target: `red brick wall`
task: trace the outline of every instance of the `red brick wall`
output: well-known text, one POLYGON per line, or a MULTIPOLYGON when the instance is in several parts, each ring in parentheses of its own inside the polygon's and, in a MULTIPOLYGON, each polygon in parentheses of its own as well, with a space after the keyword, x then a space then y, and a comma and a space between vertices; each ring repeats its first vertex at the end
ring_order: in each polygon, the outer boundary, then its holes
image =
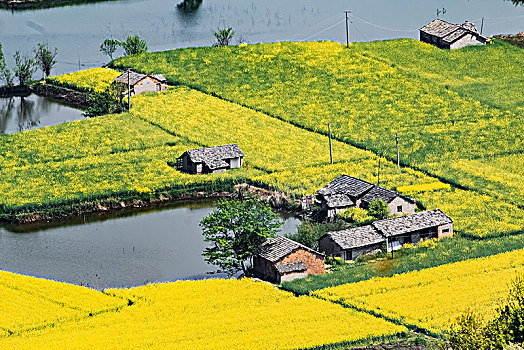
POLYGON ((323 257, 319 256, 308 251, 304 249, 298 249, 298 250, 289 255, 278 262, 276 264, 292 263, 293 262, 301 261, 306 264, 307 268, 307 275, 316 274, 324 274, 325 270, 325 266, 323 257))

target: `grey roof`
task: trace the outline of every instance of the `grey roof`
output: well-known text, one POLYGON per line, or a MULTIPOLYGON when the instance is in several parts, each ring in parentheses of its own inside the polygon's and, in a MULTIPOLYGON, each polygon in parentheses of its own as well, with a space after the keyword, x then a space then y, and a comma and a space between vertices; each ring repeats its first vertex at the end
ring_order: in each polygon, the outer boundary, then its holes
POLYGON ((454 221, 439 209, 434 209, 427 211, 394 218, 377 221, 371 224, 378 230, 387 237, 398 235, 415 231, 447 224, 454 221))
POLYGON ((385 241, 385 237, 379 232, 371 225, 366 225, 360 227, 337 231, 327 233, 326 236, 328 236, 338 245, 344 250, 359 247, 380 243, 385 241))
POLYGON ((113 81, 127 84, 128 82, 128 73, 129 71, 129 81, 130 85, 134 85, 136 84, 143 79, 149 76, 158 80, 161 82, 166 82, 166 81, 165 77, 161 74, 153 75, 148 75, 136 72, 130 70, 126 71, 116 78, 113 81))
POLYGON ((228 166, 228 163, 224 160, 234 158, 243 157, 244 155, 236 143, 230 145, 216 146, 212 147, 188 150, 183 154, 187 154, 193 163, 204 163, 211 169, 216 169, 223 168, 228 166))
POLYGON ((355 204, 349 196, 344 194, 332 194, 334 195, 329 195, 325 196, 325 199, 329 208, 338 208, 347 206, 351 206, 355 205, 355 204))
POLYGON ((301 261, 300 261, 295 262, 275 265, 275 267, 277 271, 280 275, 282 275, 286 273, 298 272, 302 272, 307 270, 307 267, 305 263, 301 261))
POLYGON ((274 263, 280 260, 300 248, 321 256, 324 254, 318 252, 303 245, 299 243, 289 239, 285 237, 280 236, 275 238, 270 238, 262 245, 261 250, 259 256, 274 263))
POLYGON ((454 24, 444 21, 440 19, 436 19, 431 22, 420 29, 420 31, 439 38, 448 43, 451 43, 459 39, 464 35, 469 33, 481 38, 486 39, 486 38, 480 35, 477 30, 473 23, 466 21, 463 25, 454 24))
POLYGON ((353 197, 360 197, 364 193, 373 187, 374 185, 365 181, 351 176, 346 175, 342 175, 324 187, 318 190, 318 194, 326 196, 336 194, 344 194, 353 197))
POLYGON ((167 81, 163 74, 157 74, 153 75, 150 75, 154 78, 160 81, 161 82, 165 82, 167 81))
POLYGON ((377 186, 374 187, 361 198, 362 202, 370 203, 375 200, 382 200, 389 203, 396 198, 400 197, 414 204, 414 201, 407 197, 401 196, 398 192, 390 190, 377 186))

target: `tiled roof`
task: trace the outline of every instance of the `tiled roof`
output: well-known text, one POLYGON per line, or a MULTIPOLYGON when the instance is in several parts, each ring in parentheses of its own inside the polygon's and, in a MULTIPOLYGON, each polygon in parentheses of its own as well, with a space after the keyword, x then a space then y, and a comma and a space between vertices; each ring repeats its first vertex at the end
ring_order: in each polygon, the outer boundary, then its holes
MULTIPOLYGON (((158 80, 161 82, 165 82, 166 81, 165 77, 161 74, 153 75, 148 75, 136 72, 129 70, 129 82, 132 86, 139 82, 141 80, 149 76, 158 80)), ((123 72, 121 75, 114 79, 115 82, 119 82, 121 83, 128 84, 128 71, 123 72)))
POLYGON ((282 275, 286 273, 298 272, 302 272, 307 270, 307 267, 305 263, 301 261, 300 261, 295 262, 275 265, 275 267, 279 274, 282 275))
POLYGON ((371 224, 378 230, 387 237, 398 235, 415 231, 447 224, 454 221, 439 209, 434 209, 427 211, 394 218, 377 221, 371 224))
POLYGON ((211 169, 216 169, 226 167, 229 165, 225 160, 234 158, 243 157, 244 155, 239 148, 237 144, 232 144, 230 145, 216 146, 212 147, 188 150, 186 152, 193 163, 204 163, 211 169))
POLYGON ((294 241, 289 239, 285 237, 280 236, 275 238, 270 238, 263 244, 261 248, 261 252, 259 256, 274 263, 280 260, 296 250, 300 248, 321 256, 324 254, 322 254, 294 241))
POLYGON ((447 22, 440 19, 436 19, 431 22, 420 29, 420 31, 439 38, 448 43, 452 43, 460 38, 464 35, 469 33, 473 34, 478 37, 485 39, 484 37, 479 34, 474 24, 466 21, 464 24, 460 25, 447 22))
POLYGON ((344 250, 359 247, 370 245, 378 243, 385 242, 385 237, 379 232, 371 225, 365 225, 365 226, 338 231, 330 232, 326 234, 328 236, 338 245, 344 250))
POLYGON ((363 180, 353 177, 346 175, 342 175, 334 180, 330 183, 324 187, 318 190, 318 194, 325 196, 329 195, 338 194, 343 194, 354 197, 360 197, 364 193, 373 187, 374 185, 363 180))
POLYGON ((355 204, 351 199, 350 197, 344 194, 335 194, 331 195, 325 196, 325 199, 329 208, 336 208, 348 206, 351 206, 355 204))

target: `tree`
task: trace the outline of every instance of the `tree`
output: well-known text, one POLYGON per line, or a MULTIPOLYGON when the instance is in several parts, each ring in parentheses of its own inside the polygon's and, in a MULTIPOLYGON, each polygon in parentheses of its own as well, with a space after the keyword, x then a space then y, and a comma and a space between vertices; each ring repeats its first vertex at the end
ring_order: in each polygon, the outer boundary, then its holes
MULTIPOLYGON (((100 46, 100 51, 105 54, 109 56, 112 61, 113 59, 113 55, 118 47, 122 44, 117 40, 110 38, 106 38, 102 44, 100 46)), ((147 51, 147 46, 146 49, 147 51)))
POLYGON ((204 241, 211 243, 211 247, 205 249, 203 254, 206 261, 219 267, 219 272, 224 272, 231 276, 240 270, 247 274, 246 261, 252 261, 253 256, 259 253, 262 245, 269 237, 274 237, 282 223, 277 214, 272 211, 269 205, 257 199, 251 198, 243 201, 233 200, 223 200, 218 203, 215 211, 201 221, 200 225, 203 230, 204 241))
POLYGON ((125 55, 134 55, 143 53, 147 52, 148 49, 146 41, 142 39, 137 35, 132 36, 130 34, 125 41, 120 43, 120 44, 123 48, 125 52, 125 55))
POLYGON ((452 326, 448 336, 449 346, 454 350, 501 350, 510 348, 519 349, 514 344, 524 344, 524 276, 517 275, 510 288, 509 295, 505 303, 496 310, 495 316, 492 320, 485 322, 478 314, 468 310, 464 315, 460 316, 452 326))
POLYGON ((380 220, 385 219, 389 217, 389 210, 387 202, 379 199, 373 201, 369 204, 368 213, 370 216, 377 220, 380 220))
POLYGON ((233 37, 235 32, 233 31, 232 27, 228 27, 230 28, 224 28, 222 29, 218 28, 218 31, 213 34, 216 38, 217 42, 212 45, 215 46, 228 46, 233 37))
POLYGON ((1 42, 0 45, 0 82, 8 86, 13 86, 14 84, 13 80, 13 76, 10 70, 7 66, 3 52, 1 42))
POLYGON ((35 56, 35 63, 43 72, 46 77, 50 75, 52 68, 57 64, 55 59, 57 54, 57 48, 55 47, 53 51, 50 50, 47 43, 39 43, 34 50, 35 56))
POLYGON ((36 70, 36 65, 34 60, 30 57, 26 55, 22 56, 18 50, 14 54, 15 62, 15 67, 14 74, 18 79, 20 85, 25 85, 30 79, 31 81, 32 76, 36 70))

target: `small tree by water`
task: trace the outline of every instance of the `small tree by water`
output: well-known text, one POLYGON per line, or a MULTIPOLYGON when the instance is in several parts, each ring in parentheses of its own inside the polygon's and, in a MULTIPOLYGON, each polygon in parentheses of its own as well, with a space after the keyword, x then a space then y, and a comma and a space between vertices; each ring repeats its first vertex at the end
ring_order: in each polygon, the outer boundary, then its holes
POLYGON ((5 85, 8 86, 13 86, 14 84, 12 72, 10 70, 7 66, 3 52, 1 42, 0 45, 0 82, 5 85))
POLYGON ((102 44, 100 46, 100 51, 105 54, 109 56, 112 61, 113 59, 113 55, 117 49, 121 44, 119 41, 111 38, 106 38, 102 44))
POLYGON ((57 48, 55 47, 53 51, 49 47, 47 43, 39 43, 34 50, 35 58, 35 62, 37 66, 41 69, 45 77, 49 76, 53 67, 56 65, 57 48))
POLYGON ((15 67, 14 74, 18 79, 20 85, 26 85, 31 79, 36 70, 36 64, 33 58, 26 55, 22 55, 17 49, 14 56, 15 60, 15 67))
POLYGON ((221 29, 219 28, 214 34, 215 37, 217 41, 212 45, 215 46, 228 46, 233 37, 235 33, 231 26, 226 29, 226 28, 221 29))
POLYGON ((148 48, 146 41, 142 39, 137 35, 132 36, 130 34, 125 41, 120 43, 125 52, 125 55, 134 55, 143 53, 147 52, 148 48))
POLYGON ((231 276, 241 270, 247 275, 246 261, 252 261, 253 257, 259 253, 262 245, 268 238, 275 236, 282 223, 277 214, 272 211, 269 205, 257 199, 251 198, 243 201, 233 200, 223 200, 218 203, 215 211, 201 221, 199 225, 203 228, 204 241, 210 243, 211 247, 205 249, 203 255, 208 263, 218 266, 218 272, 224 272, 231 276))

